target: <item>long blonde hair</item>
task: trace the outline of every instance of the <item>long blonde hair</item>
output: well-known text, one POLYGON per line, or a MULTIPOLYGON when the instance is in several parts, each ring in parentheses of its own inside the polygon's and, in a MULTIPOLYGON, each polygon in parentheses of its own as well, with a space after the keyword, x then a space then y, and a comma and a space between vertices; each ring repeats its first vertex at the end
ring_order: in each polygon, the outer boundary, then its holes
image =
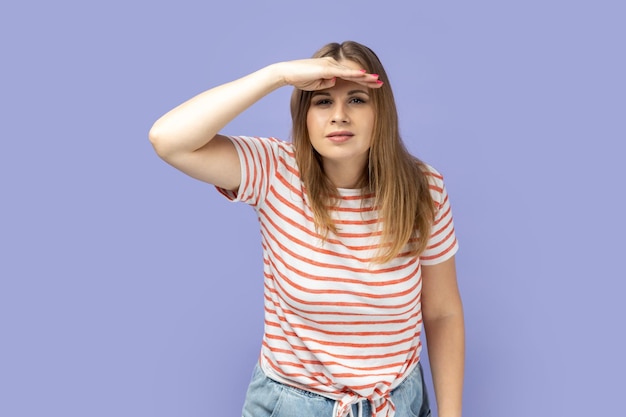
MULTIPOLYGON (((408 152, 400 136, 397 111, 393 94, 388 77, 378 57, 370 48, 353 41, 340 43, 329 43, 317 51, 312 57, 331 57, 337 60, 345 59, 357 63, 369 73, 376 73, 384 84, 379 88, 369 91, 376 115, 373 128, 372 141, 369 154, 369 164, 365 168, 359 185, 369 193, 373 193, 382 224, 382 232, 380 250, 373 262, 382 263, 387 262, 399 255, 408 243, 410 255, 418 255, 425 250, 435 216, 435 206, 429 190, 429 183, 425 164, 408 152)), ((321 157, 311 145, 306 121, 312 92, 294 89, 291 99, 292 135, 296 160, 309 200, 318 232, 325 238, 329 232, 337 233, 337 228, 327 208, 334 205, 339 198, 338 191, 324 173, 321 157)))

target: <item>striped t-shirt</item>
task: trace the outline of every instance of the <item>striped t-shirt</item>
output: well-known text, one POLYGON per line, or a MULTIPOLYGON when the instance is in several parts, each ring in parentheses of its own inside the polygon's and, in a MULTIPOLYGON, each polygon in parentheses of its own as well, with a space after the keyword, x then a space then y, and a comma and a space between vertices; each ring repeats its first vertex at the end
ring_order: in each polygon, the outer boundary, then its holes
POLYGON ((394 416, 394 407, 389 398, 390 393, 414 368, 420 359, 422 322, 421 307, 421 265, 437 264, 453 256, 458 249, 449 202, 441 175, 430 166, 431 193, 437 208, 437 214, 427 249, 419 258, 401 254, 392 261, 382 265, 370 262, 377 252, 380 233, 372 195, 362 195, 361 190, 338 189, 341 197, 337 207, 331 210, 331 215, 338 228, 337 234, 330 232, 325 241, 316 233, 313 216, 296 163, 292 143, 272 138, 241 137, 229 137, 237 149, 241 165, 241 184, 236 192, 219 189, 229 200, 246 202, 255 209, 260 224, 264 269, 265 322, 260 364, 266 375, 271 379, 337 400, 337 417, 347 415, 350 405, 366 398, 370 401, 376 416, 394 416))

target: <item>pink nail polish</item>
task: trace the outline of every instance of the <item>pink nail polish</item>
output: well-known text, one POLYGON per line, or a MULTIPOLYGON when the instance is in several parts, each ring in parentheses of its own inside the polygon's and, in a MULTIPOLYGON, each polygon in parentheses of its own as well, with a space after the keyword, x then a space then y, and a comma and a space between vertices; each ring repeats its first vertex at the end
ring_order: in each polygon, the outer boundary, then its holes
POLYGON ((370 74, 370 75, 375 77, 379 77, 379 75, 377 74, 370 74))
POLYGON ((364 69, 360 69, 359 71, 363 73, 364 73, 368 72, 364 69))
POLYGON ((380 80, 376 80, 376 83, 380 85, 384 84, 382 83, 384 82, 380 80))

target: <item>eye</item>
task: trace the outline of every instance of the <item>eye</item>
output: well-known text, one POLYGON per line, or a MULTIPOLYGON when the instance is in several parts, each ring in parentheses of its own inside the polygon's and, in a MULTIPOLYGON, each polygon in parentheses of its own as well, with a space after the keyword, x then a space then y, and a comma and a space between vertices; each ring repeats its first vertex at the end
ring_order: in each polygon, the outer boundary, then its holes
POLYGON ((329 99, 323 98, 325 99, 320 99, 314 102, 315 105, 318 106, 322 106, 331 104, 331 100, 329 99))
POLYGON ((352 97, 351 99, 350 97, 349 103, 357 104, 361 104, 366 103, 366 100, 363 99, 359 97, 352 97))

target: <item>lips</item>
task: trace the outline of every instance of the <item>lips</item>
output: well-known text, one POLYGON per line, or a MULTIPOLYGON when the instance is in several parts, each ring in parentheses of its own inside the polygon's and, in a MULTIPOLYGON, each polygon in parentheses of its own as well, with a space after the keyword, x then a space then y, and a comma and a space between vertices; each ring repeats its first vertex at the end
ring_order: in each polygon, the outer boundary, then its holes
POLYGON ((333 132, 327 135, 326 137, 331 141, 337 143, 344 142, 348 140, 355 135, 351 132, 347 131, 336 131, 338 132, 333 132))

